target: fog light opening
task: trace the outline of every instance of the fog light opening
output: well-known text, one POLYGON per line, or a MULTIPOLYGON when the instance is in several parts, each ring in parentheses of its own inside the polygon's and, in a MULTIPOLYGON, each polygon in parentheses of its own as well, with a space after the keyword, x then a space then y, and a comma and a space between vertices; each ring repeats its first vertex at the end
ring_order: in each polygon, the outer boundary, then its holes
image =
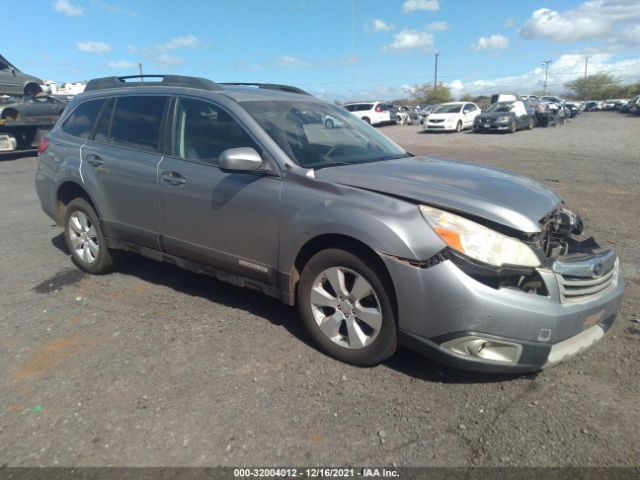
POLYGON ((514 364, 518 362, 522 352, 522 345, 514 343, 498 340, 488 339, 475 336, 468 336, 444 342, 441 346, 446 349, 457 355, 480 361, 514 364))

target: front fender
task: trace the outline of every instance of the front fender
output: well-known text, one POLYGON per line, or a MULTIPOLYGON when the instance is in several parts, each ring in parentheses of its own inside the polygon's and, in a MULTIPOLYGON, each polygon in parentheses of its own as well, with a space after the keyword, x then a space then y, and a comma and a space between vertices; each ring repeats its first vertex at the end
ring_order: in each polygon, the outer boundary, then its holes
POLYGON ((288 177, 285 182, 283 194, 279 263, 279 270, 284 273, 291 271, 299 252, 307 242, 319 236, 332 234, 350 237, 365 244, 379 254, 389 254, 406 258, 419 260, 429 258, 444 248, 444 244, 423 219, 416 204, 405 200, 359 188, 339 185, 308 179, 288 177))

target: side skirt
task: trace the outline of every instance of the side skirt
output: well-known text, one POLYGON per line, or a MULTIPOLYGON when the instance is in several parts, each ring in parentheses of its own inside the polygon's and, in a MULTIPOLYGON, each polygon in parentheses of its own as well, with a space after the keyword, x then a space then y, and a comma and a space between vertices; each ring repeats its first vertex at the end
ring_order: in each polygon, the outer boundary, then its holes
POLYGON ((289 296, 286 292, 282 292, 276 287, 241 276, 233 274, 196 262, 173 255, 162 252, 158 250, 115 238, 106 237, 106 241, 108 248, 134 252, 150 259, 175 265, 183 269, 197 273, 208 275, 220 281, 234 285, 239 287, 248 288, 259 291, 271 297, 276 298, 289 305, 289 296))

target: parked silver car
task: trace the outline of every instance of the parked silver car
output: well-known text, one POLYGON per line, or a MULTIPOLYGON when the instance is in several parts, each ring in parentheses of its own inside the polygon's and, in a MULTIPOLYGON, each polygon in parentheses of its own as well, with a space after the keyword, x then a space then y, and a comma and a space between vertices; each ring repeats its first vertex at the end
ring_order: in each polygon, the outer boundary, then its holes
POLYGON ((0 54, 0 95, 23 95, 34 96, 42 91, 41 85, 43 81, 36 77, 29 75, 23 73, 8 61, 0 54))
POLYGON ((127 83, 122 76, 95 80, 71 103, 41 146, 35 184, 44 211, 62 227, 74 262, 85 271, 101 274, 115 267, 117 250, 127 250, 264 292, 298 308, 304 325, 321 349, 338 359, 358 365, 373 365, 391 356, 400 343, 460 368, 494 371, 530 371, 552 365, 584 349, 602 337, 613 321, 623 292, 617 253, 581 236, 582 223, 551 190, 533 180, 498 169, 413 155, 343 109, 280 85, 233 86, 190 77, 163 76, 163 80, 127 83), (340 124, 328 129, 320 119, 336 118, 340 124))

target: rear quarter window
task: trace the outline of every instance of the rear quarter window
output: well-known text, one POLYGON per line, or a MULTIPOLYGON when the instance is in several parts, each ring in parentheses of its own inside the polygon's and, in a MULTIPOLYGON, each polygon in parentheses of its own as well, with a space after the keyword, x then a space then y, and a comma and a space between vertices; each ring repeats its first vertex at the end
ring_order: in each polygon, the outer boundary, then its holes
POLYGON ((88 139, 91 133, 93 126, 102 106, 104 103, 104 99, 97 99, 84 102, 77 106, 61 127, 63 131, 71 135, 84 139, 88 139))

